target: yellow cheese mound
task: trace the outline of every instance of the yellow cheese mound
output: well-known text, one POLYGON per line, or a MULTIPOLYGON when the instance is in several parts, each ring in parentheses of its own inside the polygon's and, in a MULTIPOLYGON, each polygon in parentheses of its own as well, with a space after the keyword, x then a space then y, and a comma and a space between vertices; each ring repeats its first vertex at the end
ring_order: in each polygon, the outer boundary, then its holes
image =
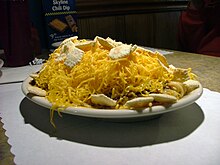
POLYGON ((88 47, 84 50, 84 54, 80 62, 73 67, 66 66, 64 62, 65 58, 57 61, 59 55, 61 57, 61 47, 57 48, 50 56, 46 63, 44 65, 39 73, 39 77, 35 79, 37 86, 47 91, 46 98, 51 102, 54 107, 67 107, 72 106, 77 107, 81 106, 86 107, 92 107, 92 104, 90 100, 91 94, 103 94, 117 101, 116 109, 122 108, 124 103, 131 98, 139 96, 146 96, 150 93, 162 93, 167 83, 171 81, 174 77, 174 74, 166 69, 168 65, 165 58, 159 53, 146 50, 139 47, 128 56, 116 59, 111 59, 109 56, 109 50, 98 43, 93 45, 89 50, 88 47))

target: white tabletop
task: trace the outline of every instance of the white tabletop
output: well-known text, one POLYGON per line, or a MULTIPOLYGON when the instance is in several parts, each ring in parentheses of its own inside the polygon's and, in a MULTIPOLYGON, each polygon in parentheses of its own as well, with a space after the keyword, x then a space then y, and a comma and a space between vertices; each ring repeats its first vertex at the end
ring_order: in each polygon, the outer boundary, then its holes
POLYGON ((37 71, 41 68, 42 65, 26 65, 28 66, 14 67, 4 67, 0 68, 0 84, 6 84, 10 83, 21 82, 26 78, 30 75, 29 74, 33 73, 37 71))
POLYGON ((49 121, 50 111, 32 102, 25 97, 21 90, 21 83, 0 84, 0 113, 6 134, 9 138, 8 143, 12 146, 11 151, 15 156, 15 164, 22 165, 37 164, 58 165, 62 164, 69 165, 75 164, 86 165, 90 164, 101 165, 125 165, 129 164, 146 165, 159 165, 163 164, 176 165, 220 165, 220 109, 219 104, 220 94, 204 88, 204 94, 193 104, 184 108, 163 115, 158 118, 151 120, 145 120, 134 122, 116 122, 87 118, 64 114, 62 118, 56 114, 54 119, 57 127, 56 130, 52 127, 49 121))

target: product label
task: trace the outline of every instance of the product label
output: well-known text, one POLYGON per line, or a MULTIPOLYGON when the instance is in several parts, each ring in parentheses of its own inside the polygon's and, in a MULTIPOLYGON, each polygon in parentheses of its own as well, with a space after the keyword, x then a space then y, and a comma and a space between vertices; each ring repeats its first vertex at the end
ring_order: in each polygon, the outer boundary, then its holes
POLYGON ((45 22, 48 36, 48 42, 49 48, 53 48, 53 46, 57 44, 54 43, 62 41, 67 38, 78 35, 77 30, 77 23, 76 19, 77 15, 75 8, 75 1, 73 0, 50 0, 48 1, 42 0, 43 5, 43 9, 45 18, 45 22))

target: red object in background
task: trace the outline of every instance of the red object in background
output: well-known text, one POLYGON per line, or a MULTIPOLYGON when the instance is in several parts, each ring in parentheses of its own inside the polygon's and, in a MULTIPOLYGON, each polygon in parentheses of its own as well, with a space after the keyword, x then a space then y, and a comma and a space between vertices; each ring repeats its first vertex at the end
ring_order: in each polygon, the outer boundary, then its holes
POLYGON ((39 35, 37 30, 32 24, 31 31, 31 45, 33 52, 34 56, 40 55, 41 53, 41 47, 39 35))
POLYGON ((179 30, 179 34, 178 36, 180 48, 181 50, 195 53, 199 53, 209 55, 216 56, 220 57, 220 1, 216 1, 204 0, 204 7, 200 8, 201 9, 195 8, 191 2, 186 11, 183 11, 180 16, 179 30))
POLYGON ((0 44, 4 50, 5 54, 5 65, 8 66, 21 66, 26 65, 31 61, 32 61, 34 57, 31 46, 31 25, 29 17, 28 5, 28 1, 26 0, 19 0, 11 1, 13 0, 7 1, 8 0, 4 1, 0 1, 0 13, 1 17, 0 34, 0 44))

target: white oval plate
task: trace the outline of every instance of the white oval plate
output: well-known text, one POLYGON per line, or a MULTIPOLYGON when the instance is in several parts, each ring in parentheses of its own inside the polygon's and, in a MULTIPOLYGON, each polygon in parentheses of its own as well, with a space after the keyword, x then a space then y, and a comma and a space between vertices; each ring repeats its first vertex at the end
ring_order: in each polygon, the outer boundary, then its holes
POLYGON ((0 61, 0 70, 4 64, 4 62, 1 58, 0 61))
POLYGON ((56 42, 51 44, 54 48, 58 48, 59 46, 62 42, 61 40, 60 42, 56 42))
MULTIPOLYGON (((108 119, 115 118, 113 119, 128 118, 133 118, 150 116, 157 115, 165 113, 179 109, 189 105, 193 103, 202 95, 203 89, 201 83, 199 87, 187 95, 185 96, 177 102, 167 107, 160 105, 151 107, 153 108, 148 108, 141 110, 133 110, 125 109, 121 110, 109 109, 96 109, 80 107, 69 107, 62 111, 64 113, 81 116, 87 117, 104 118, 108 119)), ((29 77, 22 83, 22 90, 26 97, 37 104, 47 108, 51 108, 52 104, 44 97, 41 97, 28 93, 27 86, 31 85, 28 83, 33 79, 29 77)))

